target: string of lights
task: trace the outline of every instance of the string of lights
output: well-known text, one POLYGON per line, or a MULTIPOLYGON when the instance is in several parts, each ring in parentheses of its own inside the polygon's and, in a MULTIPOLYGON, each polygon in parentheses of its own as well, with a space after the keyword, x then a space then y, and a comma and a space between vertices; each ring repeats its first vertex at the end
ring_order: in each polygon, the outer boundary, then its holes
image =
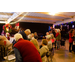
POLYGON ((11 25, 17 23, 23 19, 28 13, 29 12, 26 13, 18 20, 14 22, 8 23, 11 25))

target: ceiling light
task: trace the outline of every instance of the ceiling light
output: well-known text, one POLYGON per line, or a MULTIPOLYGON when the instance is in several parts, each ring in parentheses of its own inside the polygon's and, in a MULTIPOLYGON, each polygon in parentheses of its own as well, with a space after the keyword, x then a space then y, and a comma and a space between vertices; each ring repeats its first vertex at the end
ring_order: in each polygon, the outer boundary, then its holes
POLYGON ((59 12, 51 12, 48 14, 53 15, 54 15, 59 12))

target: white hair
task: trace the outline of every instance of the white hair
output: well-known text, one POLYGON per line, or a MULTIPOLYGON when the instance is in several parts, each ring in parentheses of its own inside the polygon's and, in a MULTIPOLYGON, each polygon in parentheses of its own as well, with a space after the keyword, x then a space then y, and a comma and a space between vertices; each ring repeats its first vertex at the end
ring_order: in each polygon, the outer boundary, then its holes
POLYGON ((31 33, 30 29, 26 29, 25 31, 29 32, 30 33, 31 33))
POLYGON ((23 38, 21 34, 17 33, 14 35, 15 41, 17 41, 21 38, 23 38))
POLYGON ((28 40, 29 38, 31 41, 32 37, 32 34, 29 34, 28 36, 28 40))
POLYGON ((60 32, 60 29, 57 29, 57 32, 60 32))
POLYGON ((51 39, 51 35, 47 35, 46 38, 47 39, 51 39))

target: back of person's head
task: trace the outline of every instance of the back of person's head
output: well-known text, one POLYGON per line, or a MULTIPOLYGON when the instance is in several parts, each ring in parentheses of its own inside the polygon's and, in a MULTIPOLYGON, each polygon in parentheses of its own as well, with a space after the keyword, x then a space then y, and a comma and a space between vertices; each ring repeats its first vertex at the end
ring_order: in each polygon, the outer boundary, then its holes
POLYGON ((17 32, 14 36, 16 42, 20 39, 22 38, 23 39, 22 35, 18 33, 17 32))
POLYGON ((37 32, 34 32, 34 35, 37 35, 37 32))
POLYGON ((25 32, 27 36, 28 35, 31 33, 30 29, 27 29, 23 32, 25 32))
POLYGON ((31 40, 32 38, 32 34, 29 34, 28 36, 28 40, 31 40))
POLYGON ((39 45, 37 40, 35 39, 31 39, 33 40, 30 40, 35 46, 39 52, 39 45))
POLYGON ((49 35, 49 32, 46 32, 46 35, 49 35))
POLYGON ((32 37, 34 37, 34 33, 32 33, 32 37))
POLYGON ((57 29, 57 33, 59 33, 59 29, 57 29))
POLYGON ((46 39, 42 39, 42 43, 43 45, 47 45, 48 43, 46 39))
POLYGON ((0 40, 6 40, 8 39, 4 36, 1 36, 0 34, 0 40))
POLYGON ((53 34, 49 34, 51 35, 51 39, 54 39, 54 35, 53 34))
POLYGON ((46 38, 48 40, 52 39, 51 38, 51 35, 47 35, 46 38))

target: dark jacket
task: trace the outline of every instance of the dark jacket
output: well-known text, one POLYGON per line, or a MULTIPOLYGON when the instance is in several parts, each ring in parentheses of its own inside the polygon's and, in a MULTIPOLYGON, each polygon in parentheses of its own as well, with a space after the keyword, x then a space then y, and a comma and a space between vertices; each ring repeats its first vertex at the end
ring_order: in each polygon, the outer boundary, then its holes
MULTIPOLYGON (((26 35, 24 31, 23 30, 21 31, 20 29, 19 33, 22 35, 23 39, 28 40, 26 35)), ((14 39, 12 43, 13 43, 13 46, 16 42, 14 39)))
MULTIPOLYGON (((31 42, 27 40, 21 39, 14 45, 15 48, 17 48, 18 51, 20 52, 21 55, 21 57, 17 55, 17 54, 15 53, 16 56, 16 59, 18 61, 18 59, 22 59, 23 62, 41 62, 42 60, 41 60, 41 57, 40 54, 38 53, 38 50, 36 48, 35 45, 31 42), (21 57, 23 57, 21 58, 21 57), (19 58, 20 57, 20 58, 19 58)), ((20 61, 20 60, 19 60, 20 61)))

